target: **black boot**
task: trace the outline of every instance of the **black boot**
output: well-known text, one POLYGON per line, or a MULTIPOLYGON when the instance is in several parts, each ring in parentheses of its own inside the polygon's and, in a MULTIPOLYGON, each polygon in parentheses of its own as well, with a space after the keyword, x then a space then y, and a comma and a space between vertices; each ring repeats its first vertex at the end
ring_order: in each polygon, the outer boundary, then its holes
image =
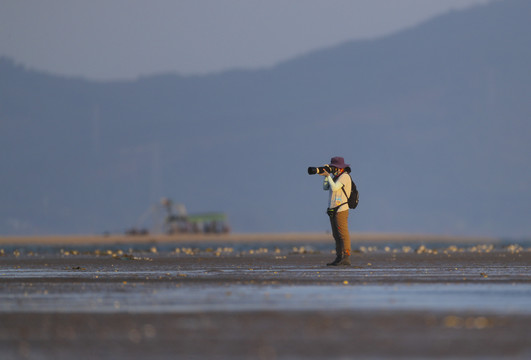
POLYGON ((328 263, 327 266, 350 266, 351 264, 350 259, 350 255, 347 253, 342 253, 341 255, 337 255, 336 259, 331 263, 328 263))
POLYGON ((333 262, 329 263, 327 263, 327 266, 337 266, 340 261, 341 263, 342 257, 339 255, 337 255, 335 260, 333 262))
POLYGON ((335 243, 336 257, 334 261, 330 263, 327 263, 327 266, 337 266, 337 265, 342 259, 343 252, 342 243, 336 239, 335 238, 335 243))

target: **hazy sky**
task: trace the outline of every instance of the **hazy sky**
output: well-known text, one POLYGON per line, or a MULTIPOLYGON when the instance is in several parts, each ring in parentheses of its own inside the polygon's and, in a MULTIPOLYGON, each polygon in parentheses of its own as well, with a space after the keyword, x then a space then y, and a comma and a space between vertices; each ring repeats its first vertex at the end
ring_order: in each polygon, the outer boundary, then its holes
POLYGON ((67 75, 82 76, 94 79, 134 78, 140 75, 168 72, 186 74, 208 73, 233 68, 253 68, 269 66, 300 54, 350 40, 382 36, 416 24, 436 15, 474 5, 486 3, 490 0, 0 0, 0 56, 7 56, 32 68, 67 75))

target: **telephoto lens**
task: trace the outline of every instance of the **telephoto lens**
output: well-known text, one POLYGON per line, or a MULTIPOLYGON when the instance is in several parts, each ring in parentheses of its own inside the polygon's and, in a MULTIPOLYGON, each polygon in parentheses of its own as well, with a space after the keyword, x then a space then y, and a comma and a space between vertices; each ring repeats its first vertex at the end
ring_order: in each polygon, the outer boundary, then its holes
POLYGON ((326 165, 322 167, 308 167, 308 174, 311 175, 323 173, 325 171, 329 172, 329 173, 333 171, 329 165, 326 165))

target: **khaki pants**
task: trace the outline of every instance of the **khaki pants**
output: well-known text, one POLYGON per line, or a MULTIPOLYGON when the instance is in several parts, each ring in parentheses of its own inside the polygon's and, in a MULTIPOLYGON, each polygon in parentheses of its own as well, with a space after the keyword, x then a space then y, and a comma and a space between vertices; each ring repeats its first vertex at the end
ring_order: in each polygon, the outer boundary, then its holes
POLYGON ((342 254, 350 255, 351 251, 351 245, 348 227, 348 219, 349 211, 345 210, 337 213, 332 217, 330 219, 332 231, 336 246, 336 254, 339 255, 344 255, 342 254))

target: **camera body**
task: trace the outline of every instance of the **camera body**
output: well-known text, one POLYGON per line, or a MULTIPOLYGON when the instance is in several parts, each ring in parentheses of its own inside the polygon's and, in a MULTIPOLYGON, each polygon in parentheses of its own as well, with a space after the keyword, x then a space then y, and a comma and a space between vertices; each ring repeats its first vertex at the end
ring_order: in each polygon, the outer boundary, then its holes
POLYGON ((329 172, 327 173, 332 173, 333 171, 332 167, 328 165, 325 165, 321 167, 308 167, 308 174, 311 175, 323 173, 325 171, 329 172))

